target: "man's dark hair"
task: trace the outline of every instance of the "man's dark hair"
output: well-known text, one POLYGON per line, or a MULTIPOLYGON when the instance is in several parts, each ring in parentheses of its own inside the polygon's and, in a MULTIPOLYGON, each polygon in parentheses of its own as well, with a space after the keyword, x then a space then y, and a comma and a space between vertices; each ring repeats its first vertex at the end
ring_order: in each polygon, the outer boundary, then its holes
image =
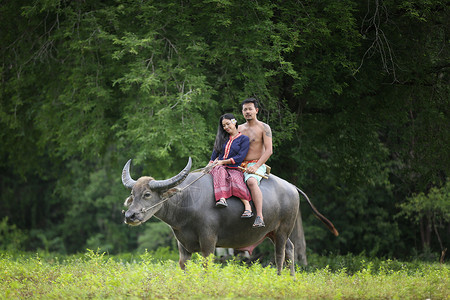
POLYGON ((252 97, 253 98, 248 98, 244 100, 241 104, 241 109, 242 109, 244 104, 251 103, 253 103, 255 107, 255 108, 259 108, 259 104, 257 99, 252 97))

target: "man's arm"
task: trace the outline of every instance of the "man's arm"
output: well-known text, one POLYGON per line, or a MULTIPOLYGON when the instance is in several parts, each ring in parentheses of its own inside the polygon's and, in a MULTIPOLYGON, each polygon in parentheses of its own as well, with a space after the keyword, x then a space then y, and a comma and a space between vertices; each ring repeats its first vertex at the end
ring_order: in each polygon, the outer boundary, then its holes
POLYGON ((257 167, 260 167, 262 165, 269 159, 273 152, 272 141, 272 134, 270 126, 264 123, 263 124, 264 132, 263 137, 264 151, 260 158, 256 164, 257 167))
POLYGON ((273 152, 272 141, 272 134, 270 126, 264 123, 263 124, 263 140, 264 150, 261 156, 256 164, 250 167, 248 167, 248 173, 253 173, 269 159, 273 152))

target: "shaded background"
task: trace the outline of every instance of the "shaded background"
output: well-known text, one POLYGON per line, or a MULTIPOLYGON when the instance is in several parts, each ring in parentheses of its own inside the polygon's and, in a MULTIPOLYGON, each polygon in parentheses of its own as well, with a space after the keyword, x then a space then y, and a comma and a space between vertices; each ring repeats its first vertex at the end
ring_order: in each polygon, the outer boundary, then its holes
POLYGON ((1 2, 0 11, 1 84, 0 89, 0 248, 71 253, 98 248, 114 254, 176 245, 167 225, 154 220, 135 228, 124 226, 121 213, 122 204, 129 192, 121 185, 120 175, 124 162, 133 157, 133 178, 148 174, 160 180, 177 174, 191 155, 196 169, 207 164, 211 152, 219 115, 231 111, 243 122, 239 104, 246 97, 257 97, 261 103, 259 118, 273 127, 274 153, 268 162, 275 174, 295 184, 307 193, 319 210, 333 222, 341 235, 336 239, 313 216, 308 206, 302 205, 307 248, 315 253, 352 253, 397 258, 437 256, 448 246, 450 236, 449 123, 449 1, 408 0, 394 1, 371 0, 252 1, 211 0, 205 1, 106 1, 17 0, 1 2))

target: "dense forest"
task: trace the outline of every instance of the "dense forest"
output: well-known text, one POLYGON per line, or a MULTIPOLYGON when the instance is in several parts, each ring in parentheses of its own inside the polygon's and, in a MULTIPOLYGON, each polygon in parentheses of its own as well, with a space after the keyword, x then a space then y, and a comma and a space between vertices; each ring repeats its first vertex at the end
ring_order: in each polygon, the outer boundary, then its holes
POLYGON ((257 97, 261 104, 259 119, 269 124, 273 131, 274 153, 268 162, 273 172, 304 190, 319 210, 332 221, 341 234, 336 238, 315 218, 307 205, 301 205, 307 248, 314 252, 352 253, 397 258, 428 255, 437 258, 450 244, 450 96, 450 12, 449 0, 320 0, 252 1, 212 0, 173 1, 89 0, 2 1, 0 8, 0 77, 0 249, 42 250, 69 253, 101 248, 111 254, 176 245, 166 224, 153 219, 140 227, 128 227, 123 222, 122 205, 129 192, 121 183, 121 170, 128 159, 133 158, 132 176, 149 175, 161 180, 178 173, 192 156, 195 169, 206 165, 210 157, 220 114, 231 111, 243 122, 239 104, 247 97, 257 97))

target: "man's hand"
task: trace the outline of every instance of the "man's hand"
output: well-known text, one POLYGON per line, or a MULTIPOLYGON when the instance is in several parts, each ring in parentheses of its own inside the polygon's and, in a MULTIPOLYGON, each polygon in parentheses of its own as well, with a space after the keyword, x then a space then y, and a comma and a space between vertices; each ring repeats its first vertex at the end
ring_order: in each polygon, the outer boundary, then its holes
POLYGON ((254 165, 250 166, 247 166, 246 171, 247 173, 254 174, 257 170, 259 168, 254 167, 256 166, 254 165))
MULTIPOLYGON (((258 176, 262 177, 266 179, 267 179, 269 178, 265 175, 254 172, 251 174, 254 174, 258 176)), ((240 166, 237 167, 243 171, 244 172, 249 173, 251 172, 247 171, 249 170, 240 166)))

